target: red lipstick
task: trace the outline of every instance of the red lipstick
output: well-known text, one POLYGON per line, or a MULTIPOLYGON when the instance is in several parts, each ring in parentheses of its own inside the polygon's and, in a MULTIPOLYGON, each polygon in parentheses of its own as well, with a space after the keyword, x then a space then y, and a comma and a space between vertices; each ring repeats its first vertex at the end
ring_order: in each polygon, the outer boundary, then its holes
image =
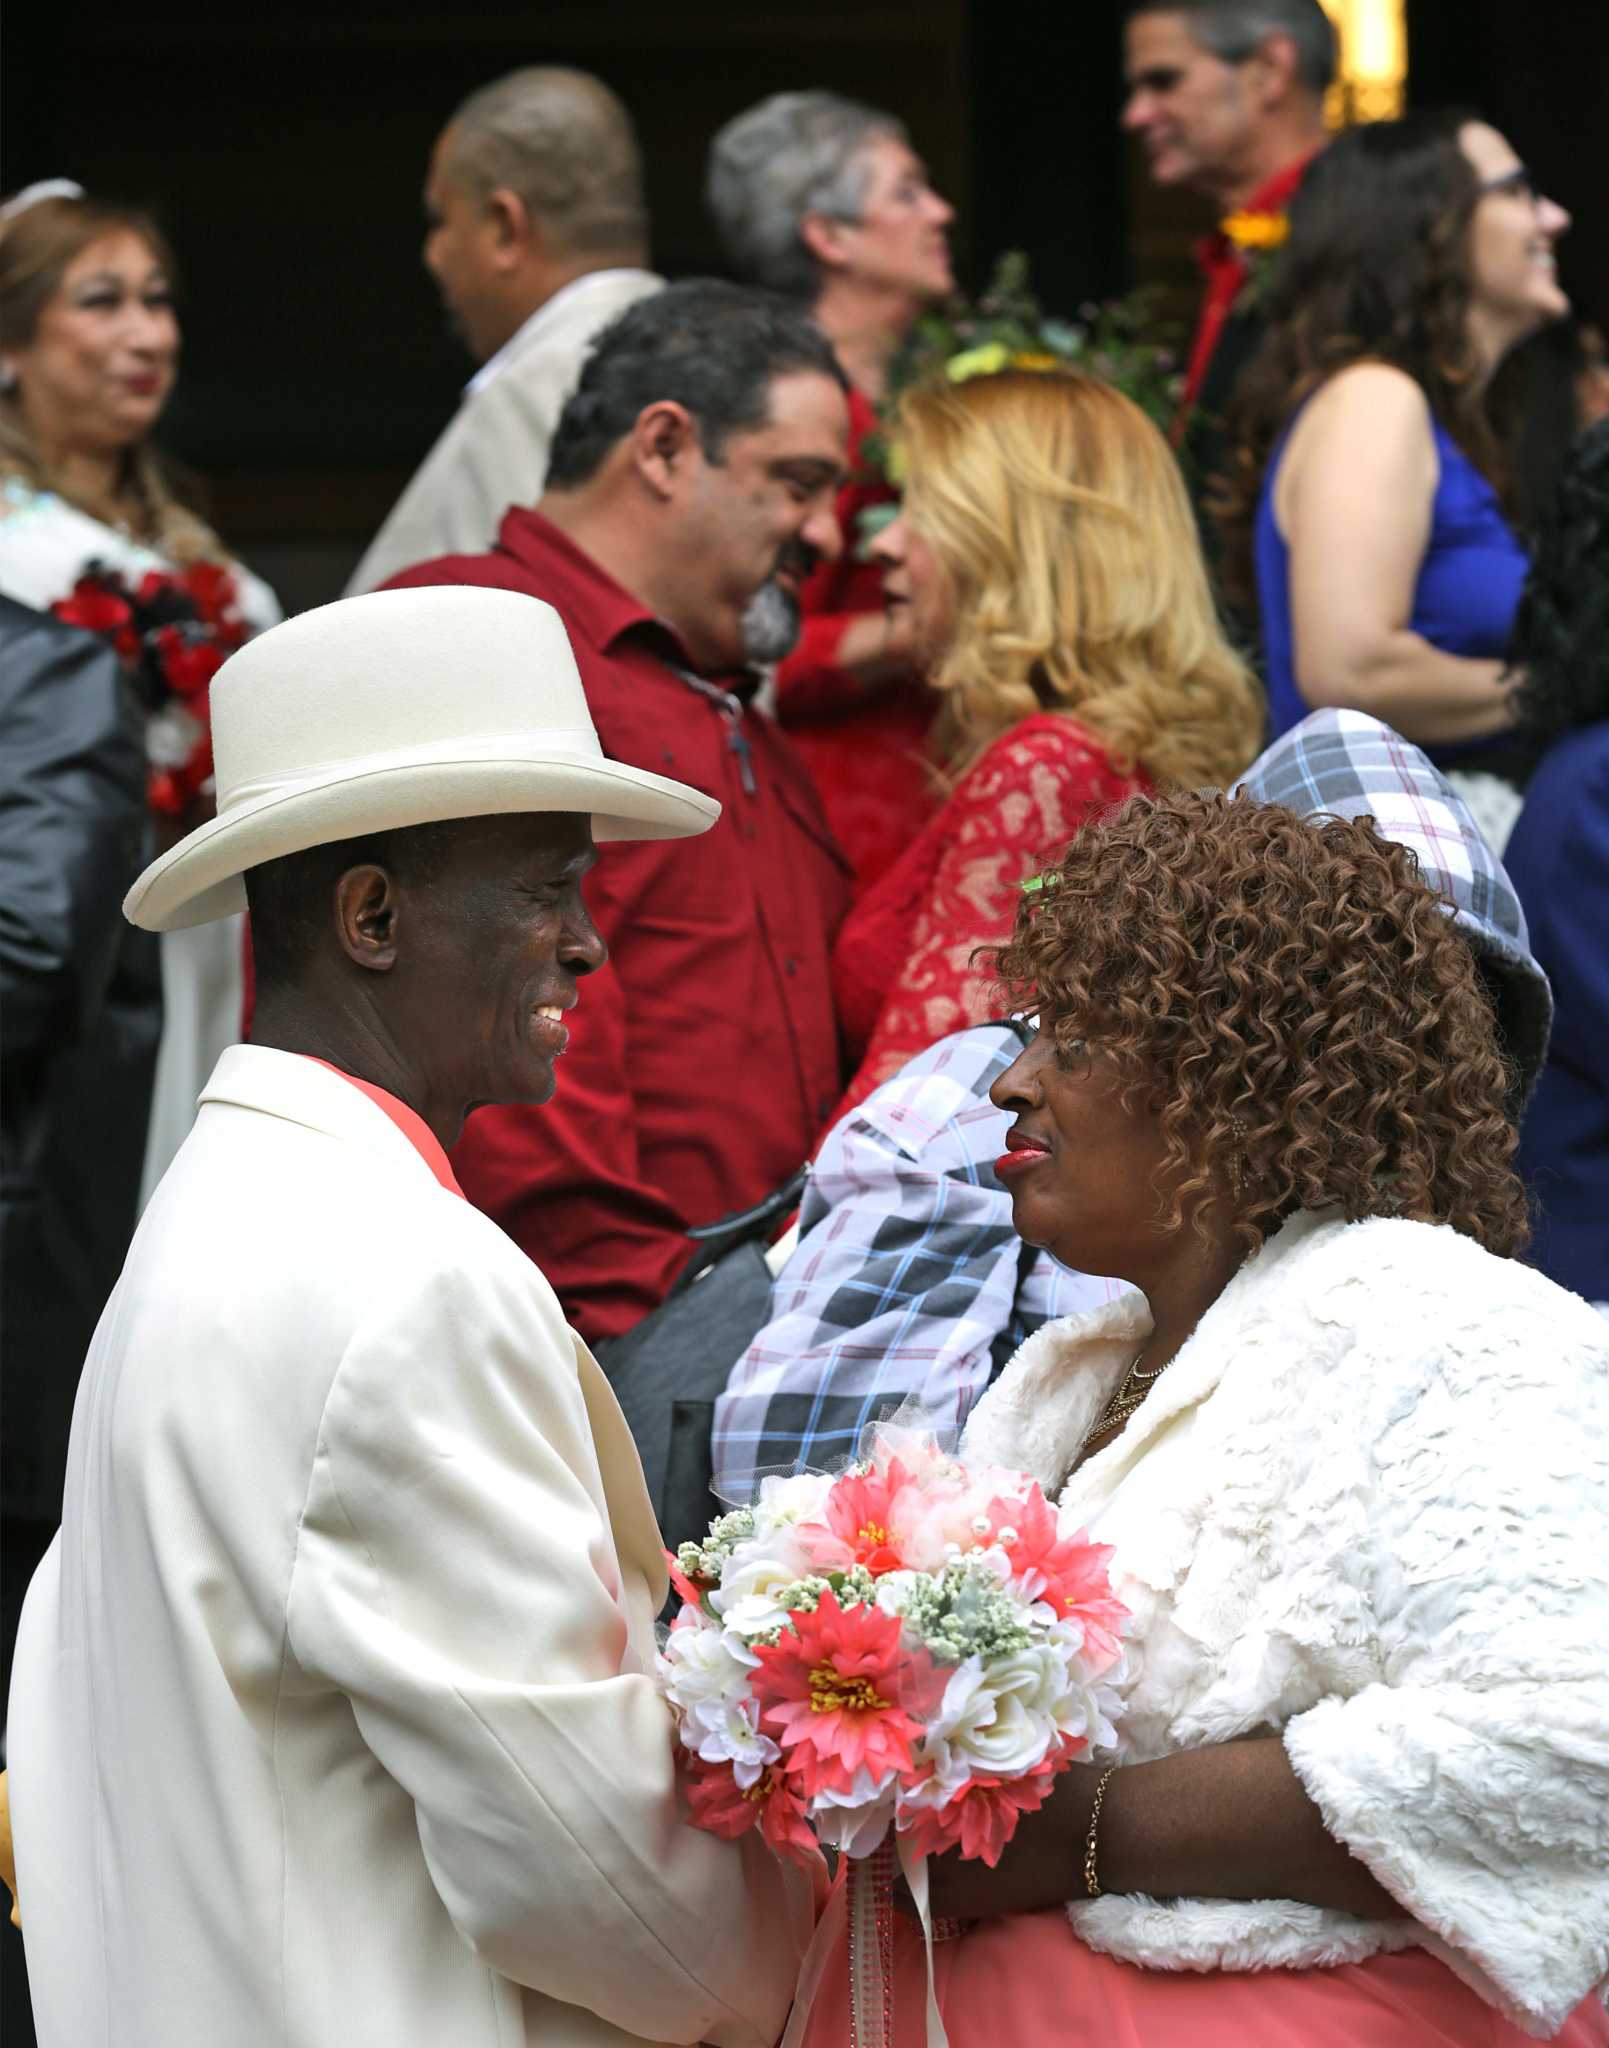
POLYGON ((995 1162, 996 1173, 1004 1177, 1023 1171, 1049 1158, 1049 1149, 1041 1142, 1013 1128, 1007 1138, 1007 1149, 995 1162))

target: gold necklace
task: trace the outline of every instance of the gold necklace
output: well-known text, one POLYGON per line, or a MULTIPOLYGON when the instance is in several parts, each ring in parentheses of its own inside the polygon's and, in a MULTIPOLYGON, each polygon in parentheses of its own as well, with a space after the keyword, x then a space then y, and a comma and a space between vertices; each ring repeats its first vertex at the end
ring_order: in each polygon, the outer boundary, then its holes
POLYGON ((1150 1385, 1166 1368, 1171 1359, 1147 1372, 1141 1372, 1139 1364, 1144 1349, 1135 1357, 1114 1394, 1084 1439, 1086 1444, 1098 1438, 1108 1430, 1126 1423, 1144 1401, 1150 1385))

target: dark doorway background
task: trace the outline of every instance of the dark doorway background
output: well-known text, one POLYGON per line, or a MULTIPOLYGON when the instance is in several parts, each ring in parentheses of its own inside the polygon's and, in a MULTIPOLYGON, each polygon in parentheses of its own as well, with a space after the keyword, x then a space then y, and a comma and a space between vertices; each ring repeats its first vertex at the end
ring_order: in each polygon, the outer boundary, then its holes
MULTIPOLYGON (((706 139, 729 114, 779 87, 829 86, 898 112, 957 211, 958 272, 975 290, 1002 248, 1025 248, 1044 304, 1062 312, 1140 281, 1161 285, 1184 320, 1193 294, 1189 243, 1207 222, 1198 203, 1152 192, 1118 132, 1122 0, 847 0, 786 8, 754 0, 593 0, 590 7, 496 0, 420 5, 408 0, 143 0, 17 0, 7 13, 0 91, 0 191, 52 174, 152 205, 171 234, 183 267, 186 365, 165 438, 203 478, 219 528, 295 608, 332 596, 401 485, 450 412, 469 367, 445 334, 433 288, 419 265, 420 189, 428 149, 446 114, 473 87, 524 62, 568 62, 599 73, 620 91, 637 121, 649 167, 657 265, 675 276, 719 267, 699 196, 706 139)), ((1409 0, 1410 92, 1415 103, 1478 107, 1502 128, 1577 222, 1562 251, 1563 278, 1584 316, 1609 328, 1609 207, 1603 134, 1609 7, 1601 0, 1409 0)), ((25 2048, 18 1973, 7 1967, 6 2043, 25 2048)), ((16 1936, 4 1931, 5 1964, 14 1966, 16 1936)))
MULTIPOLYGON (((329 596, 454 404, 469 367, 445 333, 433 287, 419 264, 420 188, 428 147, 453 104, 476 85, 524 62, 566 62, 600 73, 622 93, 639 127, 649 168, 656 264, 673 276, 720 267, 699 196, 706 138, 731 113, 779 86, 827 85, 897 111, 956 207, 958 272, 975 289, 1002 248, 1026 248, 1042 301, 1063 312, 1141 281, 1161 285, 1188 317, 1191 240, 1205 222, 1195 201, 1153 193, 1118 131, 1122 0, 885 0, 788 9, 720 0, 674 9, 657 0, 607 0, 588 9, 484 0, 457 6, 314 0, 206 6, 191 0, 57 0, 8 11, 0 189, 52 174, 152 204, 172 236, 183 270, 186 359, 164 438, 204 478, 217 524, 296 606, 329 596)), ((1609 10, 1596 0, 1409 0, 1411 90, 1415 101, 1477 105, 1504 128, 1578 222, 1564 249, 1565 278, 1588 317, 1609 323, 1609 231, 1598 111, 1609 60, 1609 10)))

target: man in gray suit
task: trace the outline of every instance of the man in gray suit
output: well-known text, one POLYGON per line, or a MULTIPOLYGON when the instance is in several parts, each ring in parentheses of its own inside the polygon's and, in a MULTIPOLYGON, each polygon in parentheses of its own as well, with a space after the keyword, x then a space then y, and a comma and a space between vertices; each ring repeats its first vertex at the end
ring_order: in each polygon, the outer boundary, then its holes
POLYGON ((515 72, 477 91, 457 109, 435 144, 424 195, 429 225, 423 256, 441 291, 450 322, 481 365, 454 416, 390 514, 347 585, 348 596, 371 590, 406 567, 446 553, 483 551, 493 544, 502 515, 513 504, 533 504, 542 491, 551 434, 593 339, 617 314, 663 282, 646 268, 648 226, 636 140, 625 107, 600 81, 575 70, 536 66, 515 72))

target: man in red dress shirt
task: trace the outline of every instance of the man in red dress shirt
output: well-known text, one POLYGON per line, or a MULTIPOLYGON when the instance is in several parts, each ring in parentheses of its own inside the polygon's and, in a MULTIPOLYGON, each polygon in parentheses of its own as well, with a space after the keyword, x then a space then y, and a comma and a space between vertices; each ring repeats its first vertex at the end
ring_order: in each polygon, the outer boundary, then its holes
MULTIPOLYGON (((1319 0, 1140 0, 1130 8, 1126 31, 1124 128, 1140 137, 1156 184, 1193 190, 1212 202, 1223 222, 1238 216, 1262 216, 1274 234, 1311 158, 1326 140, 1322 101, 1336 68, 1335 32, 1319 0)), ((1222 225, 1196 245, 1206 289, 1187 363, 1178 430, 1191 438, 1197 483, 1220 467, 1220 429, 1236 381, 1262 338, 1256 308, 1238 302, 1251 274, 1244 251, 1222 225)))
POLYGON ((465 1193, 540 1263, 571 1320, 591 1342, 621 1334, 661 1301, 692 1251, 685 1230, 763 1199, 805 1159, 843 1079, 828 976, 831 943, 848 901, 849 879, 808 776, 771 720, 754 708, 755 667, 784 655, 798 633, 798 588, 817 560, 839 547, 833 500, 846 470, 846 383, 828 344, 805 315, 765 292, 693 281, 636 303, 601 337, 555 432, 545 494, 535 509, 511 509, 490 553, 439 558, 402 573, 392 585, 481 583, 539 595, 557 608, 570 634, 594 722, 607 755, 696 786, 721 800, 721 821, 697 841, 617 843, 604 850, 588 885, 589 908, 611 951, 573 1033, 559 1102, 539 1115, 521 1108, 484 1108, 470 1118, 452 1160, 465 1193))

